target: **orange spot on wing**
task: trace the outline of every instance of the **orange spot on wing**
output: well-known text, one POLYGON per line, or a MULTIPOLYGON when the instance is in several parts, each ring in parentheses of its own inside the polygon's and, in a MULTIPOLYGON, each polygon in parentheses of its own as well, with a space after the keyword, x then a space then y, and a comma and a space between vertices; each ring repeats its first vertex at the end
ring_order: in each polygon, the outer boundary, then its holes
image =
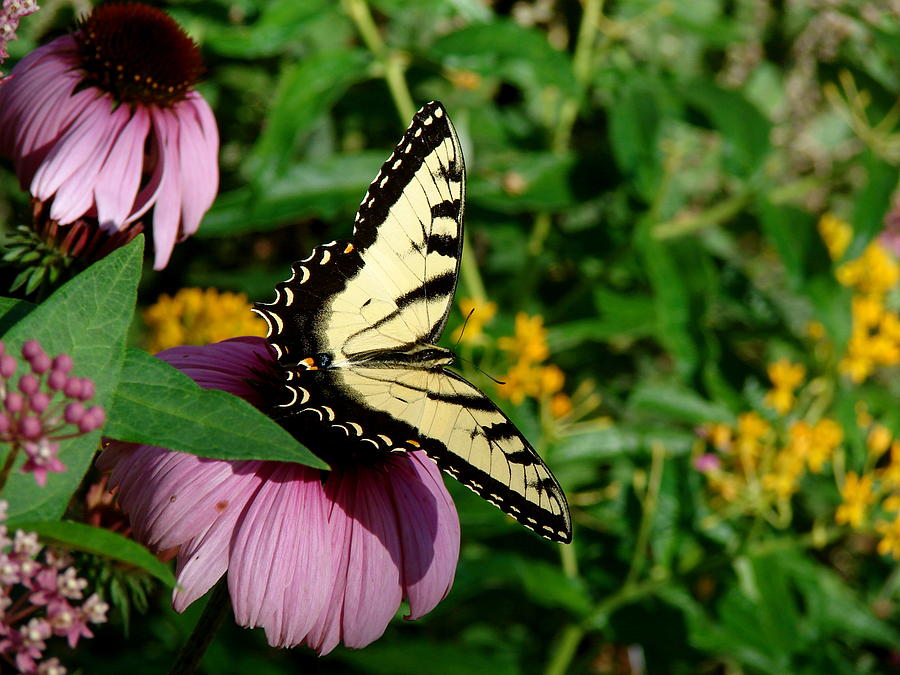
POLYGON ((344 253, 346 254, 351 252, 355 249, 354 248, 353 244, 347 244, 346 248, 344 249, 344 253))

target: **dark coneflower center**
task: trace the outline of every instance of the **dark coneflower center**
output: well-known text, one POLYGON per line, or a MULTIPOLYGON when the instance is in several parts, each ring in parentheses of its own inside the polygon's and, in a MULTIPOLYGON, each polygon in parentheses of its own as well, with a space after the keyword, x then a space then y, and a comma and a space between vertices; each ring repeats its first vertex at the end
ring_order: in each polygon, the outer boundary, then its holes
POLYGON ((79 45, 82 67, 86 74, 84 85, 95 86, 109 92, 118 102, 127 103, 155 104, 166 107, 184 99, 190 89, 198 80, 203 70, 200 54, 196 45, 173 19, 159 9, 137 3, 114 3, 100 6, 80 22, 74 36, 79 45))

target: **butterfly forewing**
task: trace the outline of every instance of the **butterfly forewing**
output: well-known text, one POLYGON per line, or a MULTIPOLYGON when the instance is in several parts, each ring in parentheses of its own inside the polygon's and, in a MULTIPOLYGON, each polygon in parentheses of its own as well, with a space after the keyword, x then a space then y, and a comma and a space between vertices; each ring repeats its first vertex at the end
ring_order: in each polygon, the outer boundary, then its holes
POLYGON ((398 350, 416 343, 435 341, 443 329, 454 294, 461 252, 465 177, 462 151, 456 134, 441 103, 432 102, 422 108, 369 187, 356 216, 353 239, 316 247, 307 258, 294 264, 292 278, 276 285, 276 299, 272 304, 257 303, 255 309, 269 323, 269 340, 278 353, 280 363, 289 366, 321 353, 327 353, 336 364, 352 361, 354 356, 380 350, 398 350))

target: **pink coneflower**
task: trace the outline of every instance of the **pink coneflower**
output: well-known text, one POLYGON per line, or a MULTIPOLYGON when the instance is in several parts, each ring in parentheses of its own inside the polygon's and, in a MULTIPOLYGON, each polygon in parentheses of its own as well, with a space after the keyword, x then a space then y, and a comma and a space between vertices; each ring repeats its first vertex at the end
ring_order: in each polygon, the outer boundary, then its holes
POLYGON ((211 108, 193 88, 203 68, 197 47, 172 19, 158 9, 138 4, 107 4, 98 7, 79 23, 76 31, 31 52, 13 70, 8 81, 0 89, 0 153, 12 158, 21 184, 40 202, 50 202, 50 218, 63 226, 85 217, 93 218, 107 233, 122 230, 153 208, 153 233, 156 270, 166 265, 176 240, 183 239, 197 230, 203 215, 212 203, 218 187, 218 134, 211 108))
MULTIPOLYGON (((214 460, 148 446, 114 443, 101 455, 100 467, 112 470, 110 485, 118 488, 119 502, 130 518, 135 537, 157 551, 180 546, 177 561, 178 586, 172 600, 179 612, 208 591, 225 572, 236 620, 243 626, 263 626, 270 644, 284 647, 304 644, 324 655, 342 642, 348 647, 361 648, 380 636, 406 596, 412 620, 430 611, 450 591, 459 550, 459 524, 455 508, 435 464, 421 452, 391 453, 369 463, 336 467, 329 472, 283 462, 214 460)), ((244 337, 202 347, 175 347, 157 356, 188 374, 203 387, 227 390, 266 410, 264 391, 271 386, 275 362, 263 338, 244 337)))

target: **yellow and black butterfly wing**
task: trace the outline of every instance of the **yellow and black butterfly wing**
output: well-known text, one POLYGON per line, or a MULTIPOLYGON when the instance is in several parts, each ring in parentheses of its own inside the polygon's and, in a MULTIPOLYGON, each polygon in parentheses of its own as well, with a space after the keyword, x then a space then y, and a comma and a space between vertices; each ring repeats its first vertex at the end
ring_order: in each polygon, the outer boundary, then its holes
POLYGON ((289 384, 290 398, 272 413, 281 424, 330 462, 357 462, 375 458, 381 453, 422 449, 442 468, 467 487, 542 536, 555 541, 570 542, 571 524, 566 498, 554 476, 522 434, 488 397, 459 375, 441 368, 423 369, 384 367, 352 367, 299 372, 289 384))
POLYGON ((455 290, 462 247, 465 171, 461 147, 456 133, 441 103, 431 102, 418 111, 405 134, 370 185, 356 215, 353 239, 316 247, 309 256, 293 265, 293 277, 276 285, 276 297, 273 303, 256 303, 255 311, 269 323, 269 340, 283 365, 291 366, 324 353, 336 366, 360 359, 369 352, 406 349, 415 344, 436 342, 445 325, 455 290))

